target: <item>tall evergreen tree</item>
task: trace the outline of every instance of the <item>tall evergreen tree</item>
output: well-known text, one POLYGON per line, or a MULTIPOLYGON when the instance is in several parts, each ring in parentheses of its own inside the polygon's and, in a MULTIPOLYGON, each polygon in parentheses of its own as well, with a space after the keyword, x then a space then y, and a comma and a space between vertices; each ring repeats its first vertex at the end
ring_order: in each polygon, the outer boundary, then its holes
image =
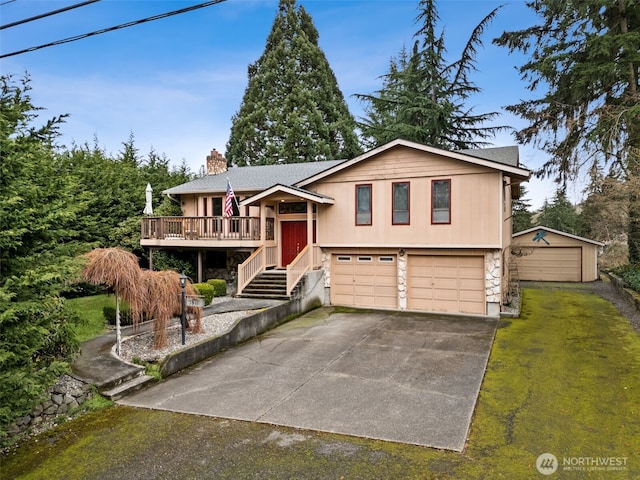
POLYGON ((420 12, 416 20, 420 27, 414 36, 416 40, 410 53, 403 47, 397 58, 391 58, 389 71, 383 78, 383 87, 373 94, 356 96, 365 103, 366 118, 359 124, 366 144, 370 147, 378 146, 396 138, 402 138, 450 150, 477 148, 488 145, 486 141, 505 126, 483 126, 497 116, 497 112, 475 114, 467 104, 469 97, 481 91, 471 80, 469 75, 476 70, 475 60, 478 48, 482 46, 481 35, 498 11, 499 7, 490 12, 474 29, 463 50, 459 59, 451 63, 447 63, 444 33, 436 33, 436 26, 439 20, 435 0, 420 0, 419 5, 420 12))
POLYGON ((512 204, 513 219, 512 224, 512 232, 515 233, 530 229, 533 225, 533 213, 531 210, 530 200, 526 198, 526 188, 522 185, 519 199, 513 199, 512 204))
POLYGON ((77 241, 76 221, 85 207, 83 200, 71 194, 76 189, 75 179, 62 175, 53 143, 62 117, 53 118, 40 127, 36 125, 38 109, 30 102, 28 77, 19 83, 9 76, 1 76, 0 81, 0 442, 7 426, 15 417, 26 414, 40 394, 63 371, 78 347, 71 327, 77 317, 66 309, 58 295, 64 284, 80 271, 74 258, 86 248, 77 241))
POLYGON ((360 153, 354 120, 349 111, 334 74, 323 52, 318 45, 318 33, 308 13, 301 6, 296 8, 296 0, 280 0, 278 12, 267 40, 265 49, 261 57, 248 67, 248 84, 239 111, 232 117, 232 126, 226 153, 227 158, 232 164, 243 165, 271 164, 279 162, 292 163, 354 157, 360 153))
MULTIPOLYGON (((576 1, 538 0, 526 4, 541 17, 541 24, 520 31, 506 32, 494 42, 513 51, 519 50, 527 54, 530 60, 519 68, 531 91, 540 91, 540 98, 524 101, 506 108, 528 121, 528 125, 516 133, 516 138, 523 143, 531 143, 548 153, 550 158, 537 173, 542 176, 555 175, 558 182, 563 185, 586 165, 608 164, 631 180, 640 177, 640 3, 636 0, 586 0, 576 1)), ((630 197, 628 238, 630 262, 640 263, 640 197, 632 193, 630 197)))
POLYGON ((575 235, 582 235, 580 220, 579 216, 575 208, 567 198, 563 190, 558 189, 551 203, 546 200, 536 221, 537 225, 541 225, 575 235))

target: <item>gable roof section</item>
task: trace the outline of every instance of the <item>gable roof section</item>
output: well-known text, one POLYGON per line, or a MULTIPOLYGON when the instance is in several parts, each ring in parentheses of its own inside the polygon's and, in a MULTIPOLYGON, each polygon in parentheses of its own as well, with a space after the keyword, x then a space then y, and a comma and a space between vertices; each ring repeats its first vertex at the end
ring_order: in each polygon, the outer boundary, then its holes
POLYGON ((344 162, 343 160, 286 164, 264 165, 231 168, 225 172, 215 175, 206 175, 195 180, 165 190, 161 193, 172 195, 206 193, 225 193, 228 179, 235 192, 259 192, 276 185, 292 186, 301 181, 320 172, 331 168, 344 162))
POLYGON ((604 246, 604 243, 571 234, 544 226, 537 226, 526 230, 512 234, 513 238, 529 234, 538 230, 544 230, 548 232, 563 236, 570 238, 587 243, 593 244, 599 246, 604 246))
POLYGON ((227 179, 235 192, 261 192, 277 185, 301 188, 393 148, 404 147, 435 154, 505 172, 517 180, 528 180, 530 171, 519 167, 518 150, 517 146, 491 148, 475 150, 462 150, 455 153, 426 145, 401 139, 397 139, 350 160, 339 160, 286 164, 263 165, 231 168, 225 172, 215 175, 207 175, 186 183, 165 190, 161 193, 171 195, 210 193, 226 194, 227 179))
POLYGON ((275 194, 282 193, 298 197, 302 200, 309 200, 321 204, 334 204, 335 200, 331 197, 304 189, 277 184, 263 191, 240 202, 240 206, 245 206, 254 204, 265 198, 275 194))
POLYGON ((512 165, 509 163, 518 163, 517 155, 515 161, 511 159, 508 163, 506 159, 509 155, 517 154, 517 147, 499 147, 490 149, 476 150, 469 150, 463 152, 474 152, 474 156, 468 153, 452 152, 422 144, 401 139, 396 139, 350 160, 345 161, 318 173, 295 184, 297 187, 303 187, 317 181, 348 168, 388 150, 398 147, 405 147, 446 157, 504 172, 519 180, 526 180, 530 177, 530 172, 517 166, 512 165), (485 152, 482 156, 477 152, 483 152, 486 150, 491 150, 491 152, 485 152))

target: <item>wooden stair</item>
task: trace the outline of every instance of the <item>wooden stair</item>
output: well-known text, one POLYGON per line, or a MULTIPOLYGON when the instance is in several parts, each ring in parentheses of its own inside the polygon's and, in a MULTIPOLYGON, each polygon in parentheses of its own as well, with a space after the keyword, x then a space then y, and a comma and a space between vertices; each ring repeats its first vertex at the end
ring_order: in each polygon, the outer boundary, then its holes
MULTIPOLYGON (((239 297, 250 298, 263 298, 285 300, 289 300, 294 296, 295 290, 290 297, 286 295, 287 283, 286 270, 267 270, 257 275, 244 289, 239 297)), ((297 284, 296 289, 300 287, 297 284)))

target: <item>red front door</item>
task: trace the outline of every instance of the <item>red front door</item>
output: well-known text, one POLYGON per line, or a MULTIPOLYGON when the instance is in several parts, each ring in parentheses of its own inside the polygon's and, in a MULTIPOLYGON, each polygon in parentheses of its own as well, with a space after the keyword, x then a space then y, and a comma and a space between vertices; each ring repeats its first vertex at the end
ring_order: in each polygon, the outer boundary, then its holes
POLYGON ((281 223, 282 253, 282 266, 285 266, 292 262, 300 252, 307 244, 307 221, 287 221, 281 223))

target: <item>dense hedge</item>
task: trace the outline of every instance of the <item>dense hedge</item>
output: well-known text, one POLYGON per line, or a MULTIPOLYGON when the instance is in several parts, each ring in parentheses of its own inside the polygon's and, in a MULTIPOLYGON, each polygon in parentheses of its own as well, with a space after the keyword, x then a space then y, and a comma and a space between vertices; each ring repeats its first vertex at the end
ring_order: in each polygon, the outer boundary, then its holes
POLYGON ((227 292, 227 284, 225 280, 223 279, 211 279, 206 282, 211 285, 212 285, 214 289, 214 293, 215 297, 226 296, 227 292))
POLYGON ((198 292, 198 293, 204 297, 205 306, 211 304, 213 297, 214 299, 215 292, 214 287, 207 283, 197 283, 192 285, 198 292))
MULTIPOLYGON (((121 305, 120 310, 120 322, 121 326, 125 326, 132 325, 133 321, 133 318, 129 307, 125 305, 121 305)), ((107 322, 111 325, 116 325, 116 310, 114 306, 104 306, 103 309, 103 314, 107 322)))

